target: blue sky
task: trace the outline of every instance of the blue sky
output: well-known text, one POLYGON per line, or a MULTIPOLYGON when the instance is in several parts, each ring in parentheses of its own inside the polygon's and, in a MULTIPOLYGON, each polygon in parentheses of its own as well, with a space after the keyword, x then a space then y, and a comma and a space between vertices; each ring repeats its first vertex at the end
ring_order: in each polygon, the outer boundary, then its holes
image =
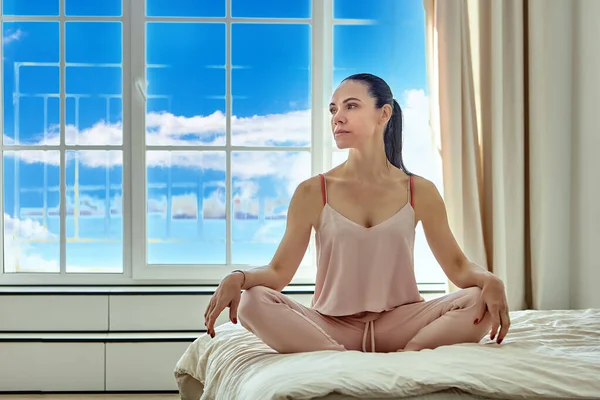
MULTIPOLYGON (((115 253, 113 270, 122 269, 122 153, 118 146, 123 142, 123 104, 122 99, 123 27, 121 22, 66 21, 66 104, 60 111, 59 22, 4 21, 3 26, 4 207, 6 236, 19 243, 20 267, 28 263, 35 269, 42 258, 55 271, 58 260, 60 222, 55 218, 59 208, 59 151, 11 153, 9 145, 58 145, 60 112, 65 112, 67 145, 115 145, 114 151, 69 151, 66 156, 67 210, 67 270, 93 270, 91 254, 115 253), (38 241, 22 241, 33 230, 38 241), (100 245, 89 239, 109 242, 100 245)), ((311 48, 311 27, 307 24, 233 24, 231 30, 232 145, 248 146, 310 146, 311 48)), ((150 145, 223 145, 225 141, 225 39, 226 25, 221 23, 146 23, 146 54, 148 89, 146 142, 150 145)), ((224 262, 224 227, 207 226, 223 216, 225 200, 225 152, 169 152, 164 149, 147 152, 149 228, 148 261, 160 263, 187 263, 224 262), (209 249, 192 256, 182 256, 181 242, 199 243, 209 249), (204 218, 197 219, 199 209, 204 218)), ((383 0, 372 2, 353 0, 335 0, 334 17, 340 19, 372 19, 376 24, 334 27, 334 84, 356 72, 373 72, 387 80, 400 103, 406 108, 408 146, 424 152, 423 129, 426 124, 424 17, 421 0, 383 0)), ((287 201, 298 183, 310 176, 310 155, 306 152, 241 152, 233 154, 233 201, 236 218, 233 222, 233 262, 269 262, 283 231, 287 201)), ((311 1, 232 0, 232 17, 274 17, 309 18, 311 1)), ((147 0, 148 17, 224 17, 225 1, 147 0)), ((82 0, 65 0, 66 16, 121 16, 121 1, 90 2, 82 0)), ((2 1, 4 15, 58 16, 58 0, 2 1)), ((424 157, 416 153, 406 157, 408 166, 424 157)))

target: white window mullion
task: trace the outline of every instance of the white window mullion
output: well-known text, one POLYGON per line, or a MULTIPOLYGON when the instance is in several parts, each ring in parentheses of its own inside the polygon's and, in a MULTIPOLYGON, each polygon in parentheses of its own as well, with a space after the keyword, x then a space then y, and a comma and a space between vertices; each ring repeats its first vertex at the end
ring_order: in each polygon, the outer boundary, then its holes
MULTIPOLYGON (((332 49, 333 32, 331 24, 333 19, 333 0, 313 0, 312 5, 311 36, 311 104, 311 172, 313 176, 329 169, 331 164, 331 139, 327 104, 328 104, 331 92, 333 70, 331 53, 332 49)), ((308 247, 311 255, 308 265, 302 265, 298 270, 292 282, 296 284, 314 284, 316 261, 316 244, 312 236, 308 247)))
POLYGON ((333 19, 332 17, 331 24, 332 25, 373 25, 378 23, 379 22, 375 20, 365 19, 333 19))
POLYGON ((60 104, 59 109, 60 139, 59 143, 60 153, 60 205, 59 209, 60 233, 60 255, 59 259, 60 267, 60 275, 66 275, 66 228, 67 220, 66 205, 67 201, 66 192, 66 169, 67 171, 65 146, 66 140, 66 59, 66 33, 65 0, 60 0, 59 7, 59 80, 60 85, 59 100, 60 104))
POLYGON ((131 0, 129 13, 130 51, 130 81, 125 83, 129 86, 131 96, 130 107, 130 132, 125 133, 131 137, 130 142, 129 153, 124 154, 124 159, 130 156, 131 172, 131 184, 129 188, 131 192, 131 210, 129 218, 131 218, 131 246, 132 278, 143 276, 146 265, 146 216, 146 147, 145 138, 146 86, 145 55, 146 51, 145 6, 145 0, 131 0))
MULTIPOLYGON (((296 146, 238 146, 229 144, 229 145, 220 146, 204 145, 148 145, 146 150, 157 151, 229 151, 238 152, 236 151, 251 152, 253 151, 258 152, 266 152, 279 151, 294 152, 311 151, 310 147, 296 146)), ((229 122, 231 119, 230 115, 229 122)))
POLYGON ((322 55, 323 80, 322 87, 324 88, 323 99, 323 108, 320 110, 323 116, 322 119, 321 132, 323 132, 323 136, 321 139, 324 168, 326 171, 332 167, 332 154, 331 150, 333 145, 333 140, 331 132, 329 109, 330 98, 333 90, 333 73, 334 69, 333 60, 334 44, 333 46, 334 36, 333 0, 323 0, 323 35, 322 44, 323 42, 322 55))
POLYGON ((131 30, 131 20, 132 16, 131 11, 131 1, 124 1, 122 7, 123 11, 122 34, 122 50, 123 54, 122 63, 122 103, 123 119, 122 166, 122 215, 123 265, 123 276, 128 277, 132 276, 133 245, 132 234, 133 219, 132 216, 132 195, 133 189, 131 144, 132 142, 132 85, 131 85, 133 73, 131 66, 132 53, 131 30))
MULTIPOLYGON (((225 65, 226 71, 225 97, 226 101, 226 188, 226 255, 226 265, 229 266, 232 264, 232 228, 233 224, 231 211, 232 187, 232 159, 231 140, 232 132, 231 124, 232 106, 231 83, 231 61, 232 57, 231 50, 232 33, 231 14, 231 0, 226 0, 226 30, 225 34, 226 52, 226 61, 225 65)), ((199 216, 201 217, 202 210, 198 210, 199 216)))
MULTIPOLYGON (((25 22, 30 22, 34 21, 39 22, 57 22, 57 16, 4 16, 3 19, 4 21, 25 22)), ((100 16, 68 16, 69 21, 86 22, 121 22, 121 17, 100 16)), ((58 18, 65 17, 64 9, 61 5, 60 11, 61 10, 58 18)))
POLYGON ((333 0, 313 0, 312 9, 312 107, 312 160, 312 174, 322 173, 331 167, 331 148, 332 144, 327 112, 327 104, 332 90, 333 70, 333 28, 332 24, 333 18, 333 0))
MULTIPOLYGON (((4 178, 4 173, 3 169, 4 163, 4 155, 3 138, 0 142, 0 208, 2 211, 3 216, 0 220, 0 282, 3 282, 4 268, 4 178)), ((0 95, 0 129, 4 135, 4 122, 3 118, 4 114, 4 105, 3 101, 4 95, 4 62, 0 62, 0 87, 3 91, 0 95)), ((4 19, 1 16, 2 4, 2 0, 0 0, 0 26, 3 26, 4 19)), ((0 60, 4 60, 3 51, 3 46, 0 46, 0 60)))
MULTIPOLYGON (((152 22, 189 23, 226 23, 231 21, 230 5, 226 2, 227 12, 228 12, 227 17, 170 17, 147 17, 145 21, 152 22)), ((235 22, 238 23, 268 24, 279 24, 283 23, 288 24, 306 24, 310 20, 303 18, 265 18, 253 17, 251 18, 235 17, 235 22)))

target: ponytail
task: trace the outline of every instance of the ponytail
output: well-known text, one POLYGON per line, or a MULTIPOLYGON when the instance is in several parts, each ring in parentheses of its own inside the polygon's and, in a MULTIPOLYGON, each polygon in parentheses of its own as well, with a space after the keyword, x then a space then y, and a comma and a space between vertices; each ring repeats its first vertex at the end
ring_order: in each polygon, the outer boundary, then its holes
POLYGON ((388 161, 396 167, 407 172, 403 164, 402 155, 402 141, 403 119, 402 111, 397 101, 393 98, 393 108, 392 115, 388 123, 384 132, 384 138, 385 150, 388 161))
POLYGON ((385 152, 389 163, 400 169, 408 175, 413 175, 405 166, 402 158, 403 118, 402 111, 399 104, 393 97, 392 92, 388 84, 382 79, 372 74, 365 73, 361 73, 347 77, 342 81, 351 80, 361 82, 367 86, 370 94, 375 100, 376 107, 381 108, 388 103, 393 109, 391 118, 388 122, 384 132, 384 138, 385 152))

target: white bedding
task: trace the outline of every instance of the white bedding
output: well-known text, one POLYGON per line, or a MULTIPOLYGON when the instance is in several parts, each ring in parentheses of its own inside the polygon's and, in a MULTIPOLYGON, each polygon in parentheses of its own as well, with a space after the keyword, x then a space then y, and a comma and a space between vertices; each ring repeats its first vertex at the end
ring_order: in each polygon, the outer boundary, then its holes
POLYGON ((473 396, 509 399, 600 399, 600 310, 563 311, 520 311, 511 313, 511 330, 502 345, 497 345, 486 337, 478 344, 462 344, 415 352, 386 353, 337 352, 329 351, 284 355, 276 353, 241 326, 229 323, 219 326, 214 340, 204 335, 192 343, 176 365, 175 373, 182 399, 221 400, 313 399, 336 393, 352 398, 403 398, 448 390, 457 390, 473 396), (186 382, 193 381, 197 383, 194 391, 186 382))

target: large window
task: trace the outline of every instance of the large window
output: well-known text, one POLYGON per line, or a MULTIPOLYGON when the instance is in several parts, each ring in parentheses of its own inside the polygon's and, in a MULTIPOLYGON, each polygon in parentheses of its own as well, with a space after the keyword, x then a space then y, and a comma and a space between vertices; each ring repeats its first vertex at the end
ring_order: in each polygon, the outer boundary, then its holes
MULTIPOLYGON (((328 100, 335 86, 347 75, 357 72, 374 72, 388 81, 405 111, 405 160, 409 169, 434 181, 441 189, 440 169, 430 144, 425 78, 424 12, 421 1, 298 0, 293 2, 234 0, 189 1, 179 0, 107 0, 100 2, 77 0, 2 0, 2 174, 2 283, 81 283, 214 282, 233 269, 266 264, 271 259, 284 232, 288 204, 293 191, 302 180, 342 162, 347 154, 334 148, 329 131, 328 100)), ((431 254, 419 227, 414 258, 419 282, 444 282, 444 276, 431 254)), ((314 244, 312 242, 297 276, 298 283, 314 281, 314 244)))

